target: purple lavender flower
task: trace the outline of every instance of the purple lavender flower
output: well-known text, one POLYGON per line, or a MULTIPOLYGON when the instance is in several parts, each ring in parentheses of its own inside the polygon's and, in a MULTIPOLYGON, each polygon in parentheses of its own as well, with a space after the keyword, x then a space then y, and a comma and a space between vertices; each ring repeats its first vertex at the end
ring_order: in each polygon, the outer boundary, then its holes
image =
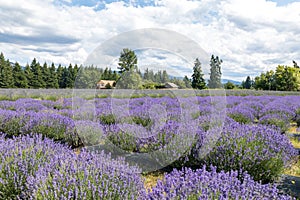
POLYGON ((204 165, 203 169, 198 169, 194 171, 188 168, 185 168, 180 171, 175 169, 171 173, 166 175, 162 181, 159 180, 156 186, 148 194, 148 199, 154 200, 181 199, 273 199, 278 200, 287 199, 293 199, 292 197, 285 195, 281 195, 275 185, 269 185, 271 184, 263 185, 255 181, 246 173, 242 173, 242 180, 239 179, 237 171, 232 171, 226 172, 222 171, 218 173, 215 167, 211 167, 209 172, 204 165))

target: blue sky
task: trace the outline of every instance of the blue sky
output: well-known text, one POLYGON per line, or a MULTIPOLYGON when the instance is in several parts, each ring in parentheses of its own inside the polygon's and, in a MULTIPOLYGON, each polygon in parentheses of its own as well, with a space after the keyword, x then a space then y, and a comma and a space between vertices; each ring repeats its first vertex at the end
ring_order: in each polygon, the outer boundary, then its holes
MULTIPOLYGON (((64 0, 55 0, 59 3, 65 4, 71 6, 89 6, 93 7, 96 6, 100 9, 101 9, 105 8, 105 5, 111 3, 120 1, 118 0, 103 0, 99 1, 95 0, 64 0)), ((145 6, 155 6, 156 4, 154 0, 123 0, 124 3, 127 4, 144 7, 145 6)), ((267 0, 269 1, 276 2, 278 6, 285 6, 291 3, 296 2, 298 1, 296 0, 267 0)))
MULTIPOLYGON (((206 54, 196 52, 191 48, 192 44, 186 43, 185 39, 176 42, 172 34, 166 38, 148 33, 147 38, 140 37, 131 40, 138 42, 149 40, 159 42, 163 48, 148 48, 138 53, 139 62, 140 66, 151 66, 155 69, 165 67, 177 76, 191 75, 193 60, 183 58, 181 51, 202 59, 204 71, 210 70, 207 61, 211 54, 217 55, 224 61, 222 65, 223 78, 242 81, 248 75, 255 76, 266 70, 275 69, 278 64, 292 65, 292 60, 300 61, 300 2, 293 0, 186 0, 126 0, 122 1, 112 0, 103 1, 91 0, 29 0, 25 2, 21 0, 11 0, 9 1, 0 1, 0 51, 12 61, 18 61, 23 65, 30 62, 35 57, 41 62, 46 62, 66 65, 70 63, 79 64, 85 63, 94 50, 112 38, 116 38, 129 31, 138 30, 146 28, 150 30, 160 28, 180 34, 201 47, 206 54), (205 59, 202 55, 209 55, 205 59)), ((114 69, 120 50, 120 45, 105 47, 108 53, 105 57, 103 64, 111 63, 114 69)), ((124 47, 130 46, 130 41, 126 41, 129 36, 122 39, 127 42, 124 47)))
MULTIPOLYGON (((67 1, 60 0, 55 1, 59 4, 64 4, 70 6, 86 6, 95 7, 99 10, 105 8, 105 5, 108 4, 112 3, 119 2, 119 0, 103 0, 99 1, 95 0, 74 0, 70 1, 66 0, 67 1)), ((129 6, 129 5, 136 6, 144 7, 147 6, 154 6, 156 5, 154 0, 123 0, 124 3, 129 6)))
POLYGON ((294 2, 297 2, 297 0, 272 0, 272 1, 277 3, 278 6, 284 6, 294 2))

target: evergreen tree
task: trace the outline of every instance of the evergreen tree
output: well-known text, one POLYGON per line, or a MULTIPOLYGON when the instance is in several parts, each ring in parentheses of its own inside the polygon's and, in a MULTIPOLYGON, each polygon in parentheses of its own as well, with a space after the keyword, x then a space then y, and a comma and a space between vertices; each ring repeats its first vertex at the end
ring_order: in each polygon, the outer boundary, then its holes
POLYGON ((63 87, 68 88, 73 88, 74 85, 73 70, 72 64, 70 64, 68 68, 66 67, 63 68, 62 78, 64 83, 63 86, 63 87))
POLYGON ((108 70, 108 76, 109 80, 113 80, 113 73, 110 67, 108 70))
POLYGON ((57 78, 59 86, 59 88, 65 88, 65 86, 63 74, 64 68, 59 64, 58 68, 57 69, 57 78))
POLYGON ((119 76, 115 70, 113 72, 112 79, 110 80, 114 80, 117 81, 119 78, 119 76))
POLYGON ((32 73, 32 79, 30 83, 29 83, 31 88, 36 88, 36 89, 40 88, 44 88, 45 86, 45 82, 43 80, 42 69, 41 65, 37 62, 35 58, 34 58, 30 66, 30 69, 32 73))
MULTIPOLYGON (((88 80, 89 84, 88 82, 88 88, 94 88, 96 87, 96 83, 100 80, 101 74, 100 75, 100 70, 99 70, 95 67, 91 67, 93 68, 88 68, 88 76, 89 80, 88 78, 89 82, 88 80)), ((108 71, 108 75, 109 77, 109 73, 108 71)))
POLYGON ((154 82, 155 81, 154 74, 153 70, 149 70, 149 74, 148 77, 149 75, 149 80, 153 81, 154 82))
POLYGON ((185 82, 185 87, 188 88, 192 88, 192 82, 186 75, 183 79, 184 84, 185 82))
POLYGON ((131 50, 127 48, 123 49, 120 56, 118 65, 121 67, 118 67, 120 73, 122 73, 126 71, 132 71, 137 70, 137 58, 134 51, 131 50))
POLYGON ((250 89, 252 85, 251 83, 251 79, 250 76, 247 76, 246 81, 244 83, 244 87, 242 88, 249 89, 250 89))
POLYGON ((2 52, 1 51, 0 58, 0 88, 5 88, 5 83, 6 85, 5 80, 6 70, 7 68, 5 58, 2 52))
POLYGON ((78 70, 78 71, 75 84, 75 88, 82 89, 88 88, 89 86, 90 80, 89 75, 87 71, 89 70, 81 65, 78 70))
POLYGON ((107 66, 104 70, 103 74, 101 75, 101 79, 104 80, 110 80, 109 74, 109 70, 107 66))
POLYGON ((141 78, 142 78, 143 75, 140 69, 138 67, 136 71, 138 73, 141 78))
POLYGON ((154 74, 154 82, 161 83, 162 83, 162 73, 160 70, 154 74))
POLYGON ((222 60, 219 59, 218 56, 214 57, 214 55, 212 55, 210 63, 210 79, 208 81, 208 87, 211 88, 220 88, 222 87, 221 78, 222 75, 221 70, 221 66, 222 60))
POLYGON ((56 69, 54 63, 52 63, 50 68, 49 69, 49 75, 50 73, 49 78, 47 84, 46 82, 46 87, 49 88, 59 88, 59 86, 57 76, 56 69))
POLYGON ((299 68, 299 67, 296 61, 293 60, 293 64, 294 68, 299 68))
POLYGON ((77 74, 79 69, 77 64, 75 64, 74 67, 73 72, 74 82, 73 86, 74 85, 77 78, 77 74))
POLYGON ((192 78, 192 87, 196 89, 205 89, 206 87, 206 85, 203 72, 202 73, 201 63, 197 57, 194 63, 192 78))
POLYGON ((46 62, 43 64, 42 71, 42 79, 45 84, 44 87, 47 88, 52 88, 50 87, 49 86, 50 72, 48 66, 46 62))
POLYGON ((31 84, 32 85, 31 83, 33 78, 33 75, 30 69, 30 68, 29 64, 26 64, 24 72, 25 74, 25 76, 27 80, 28 84, 27 88, 31 88, 31 84))
POLYGON ((149 70, 147 67, 144 72, 143 79, 145 80, 149 80, 149 70))
POLYGON ((27 79, 24 71, 19 64, 19 63, 16 62, 14 65, 13 69, 13 73, 14 87, 19 88, 28 88, 28 81, 27 79))
POLYGON ((165 83, 169 81, 169 76, 166 70, 163 70, 161 77, 162 75, 161 80, 162 81, 160 82, 165 83))
POLYGON ((11 65, 9 61, 10 60, 6 60, 2 52, 0 55, 0 88, 10 88, 14 87, 13 70, 11 65))

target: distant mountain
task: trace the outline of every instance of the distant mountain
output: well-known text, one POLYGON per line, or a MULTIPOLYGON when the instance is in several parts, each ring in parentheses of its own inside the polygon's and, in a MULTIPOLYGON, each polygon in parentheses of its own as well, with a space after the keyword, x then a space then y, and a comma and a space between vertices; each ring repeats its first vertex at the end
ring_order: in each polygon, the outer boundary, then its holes
POLYGON ((222 78, 221 83, 224 84, 228 82, 230 82, 236 85, 241 85, 241 82, 229 79, 223 79, 222 78))
POLYGON ((183 77, 175 76, 169 75, 169 79, 176 79, 183 80, 185 78, 183 77))
MULTIPOLYGON (((224 84, 228 82, 230 82, 236 85, 241 85, 241 82, 229 79, 221 79, 221 83, 224 84)), ((206 83, 208 83, 208 79, 207 78, 206 83)))
MULTIPOLYGON (((15 62, 10 62, 11 67, 12 66, 15 66, 15 62)), ((21 69, 25 70, 25 66, 23 66, 19 64, 21 67, 21 69)))
MULTIPOLYGON (((227 79, 222 79, 221 82, 223 84, 227 83, 228 81, 236 85, 241 85, 241 82, 235 80, 227 79)), ((183 80, 184 77, 178 77, 170 75, 169 76, 170 80, 171 79, 175 78, 181 80, 183 80)), ((208 80, 205 81, 208 83, 208 80)))

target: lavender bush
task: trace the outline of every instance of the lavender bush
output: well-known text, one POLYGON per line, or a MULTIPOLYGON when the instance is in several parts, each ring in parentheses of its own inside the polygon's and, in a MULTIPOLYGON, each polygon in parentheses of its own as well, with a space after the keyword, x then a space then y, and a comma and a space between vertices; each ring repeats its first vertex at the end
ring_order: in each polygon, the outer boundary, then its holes
POLYGON ((273 186, 260 184, 254 181, 273 182, 281 173, 283 168, 295 154, 295 152, 286 136, 281 134, 288 129, 290 122, 297 121, 299 117, 300 100, 298 96, 279 97, 275 96, 227 96, 227 110, 221 97, 212 99, 208 96, 200 97, 174 98, 165 96, 158 98, 136 95, 135 98, 99 98, 87 100, 82 98, 72 99, 55 99, 57 101, 25 99, 14 101, 0 101, 0 132, 6 132, 5 136, 0 136, 0 199, 124 199, 234 199, 238 198, 259 199, 268 199, 272 196, 276 199, 289 199, 289 197, 278 195, 278 191, 273 186), (204 164, 217 166, 209 172, 204 168, 193 171, 186 169, 182 171, 175 171, 168 175, 146 196, 139 169, 128 166, 123 159, 111 159, 110 155, 91 153, 83 149, 78 156, 71 149, 46 138, 49 138, 76 147, 82 143, 87 146, 117 147, 122 150, 111 156, 123 155, 124 151, 130 154, 137 153, 148 153, 165 150, 165 154, 154 154, 158 162, 171 163, 168 167, 180 167, 190 166, 198 169, 204 164), (214 136, 218 138, 215 144, 206 146, 214 136), (226 118, 219 118, 223 113, 226 118))
POLYGON ((245 124, 252 123, 255 121, 255 110, 250 107, 240 106, 236 106, 228 110, 228 116, 235 120, 237 122, 245 124))
POLYGON ((42 140, 41 136, 35 135, 32 137, 28 136, 18 137, 11 139, 4 140, 4 135, 0 135, 0 148, 1 152, 0 161, 0 199, 26 199, 28 191, 27 182, 29 177, 35 176, 37 171, 42 167, 46 165, 46 163, 50 162, 51 158, 55 157, 58 155, 63 155, 71 151, 70 149, 58 144, 54 143, 48 139, 42 140))
POLYGON ((123 159, 112 160, 109 155, 102 153, 90 153, 84 150, 77 156, 71 149, 61 144, 54 143, 53 140, 46 139, 42 139, 41 135, 25 136, 5 140, 3 134, 0 137, 1 160, 0 171, 0 199, 143 199, 145 192, 139 169, 135 167, 131 167, 125 163, 123 159))
POLYGON ((260 125, 243 125, 236 123, 231 123, 230 125, 226 125, 223 129, 221 136, 215 146, 204 160, 207 165, 212 165, 216 166, 218 170, 223 170, 227 171, 234 170, 239 170, 246 171, 257 181, 261 181, 265 183, 271 182, 277 179, 282 173, 284 168, 296 153, 287 136, 283 135, 277 130, 273 128, 260 125))
POLYGON ((0 109, 0 131, 6 133, 8 137, 30 134, 31 133, 41 134, 46 137, 59 141, 63 142, 75 147, 80 145, 80 139, 76 133, 74 121, 70 118, 58 114, 45 112, 40 112, 28 111, 20 112, 0 109))
POLYGON ((28 189, 32 192, 31 196, 38 199, 100 199, 143 199, 145 196, 145 191, 143 187, 143 183, 141 178, 139 169, 128 165, 122 159, 112 160, 109 155, 102 153, 97 154, 84 151, 77 156, 75 154, 58 156, 54 158, 46 165, 42 168, 39 169, 35 177, 32 176, 28 178, 28 189))
POLYGON ((238 171, 232 171, 226 172, 222 171, 217 174, 216 167, 212 167, 208 172, 204 166, 202 169, 198 169, 195 171, 185 167, 182 171, 175 170, 171 173, 166 175, 162 181, 158 181, 157 185, 148 193, 148 198, 152 200, 174 200, 185 199, 189 200, 206 199, 265 199, 284 200, 293 199, 292 197, 284 195, 280 195, 275 185, 263 185, 255 181, 246 173, 242 173, 242 180, 238 179, 238 171))

